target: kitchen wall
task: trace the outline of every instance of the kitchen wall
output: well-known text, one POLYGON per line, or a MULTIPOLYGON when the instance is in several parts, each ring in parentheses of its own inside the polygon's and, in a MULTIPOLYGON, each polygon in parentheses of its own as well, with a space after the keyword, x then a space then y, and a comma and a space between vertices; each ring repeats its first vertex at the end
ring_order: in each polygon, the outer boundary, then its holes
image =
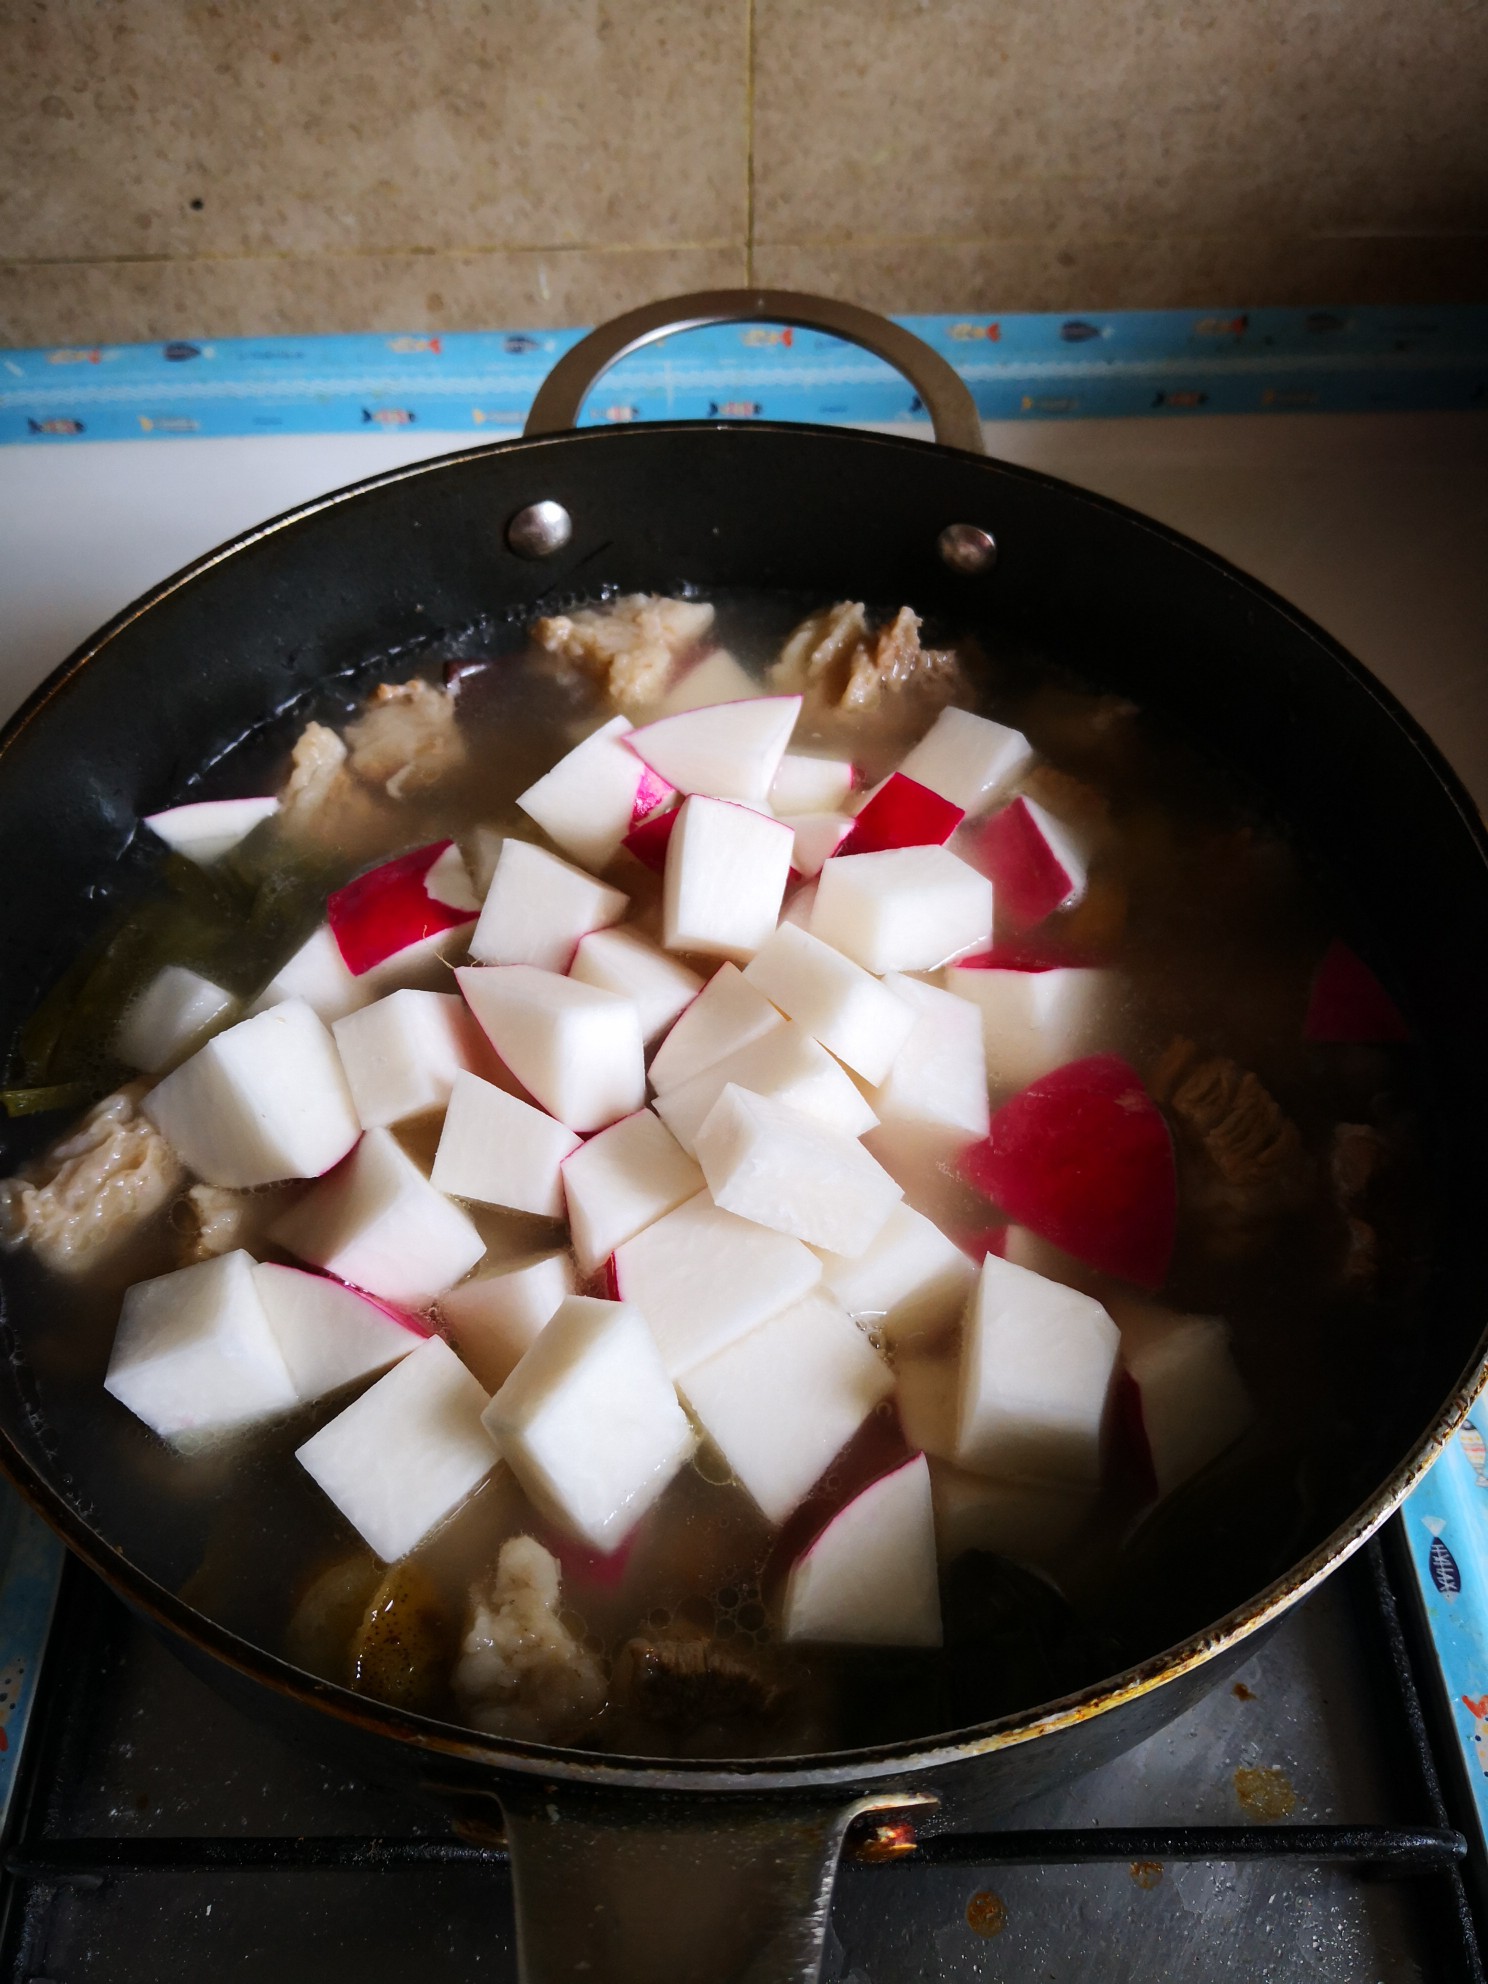
POLYGON ((580 323, 669 290, 753 282, 825 289, 886 308, 967 311, 1305 303, 1488 301, 1488 6, 1476 0, 701 0, 76 0, 0 0, 0 344, 391 328, 580 323))

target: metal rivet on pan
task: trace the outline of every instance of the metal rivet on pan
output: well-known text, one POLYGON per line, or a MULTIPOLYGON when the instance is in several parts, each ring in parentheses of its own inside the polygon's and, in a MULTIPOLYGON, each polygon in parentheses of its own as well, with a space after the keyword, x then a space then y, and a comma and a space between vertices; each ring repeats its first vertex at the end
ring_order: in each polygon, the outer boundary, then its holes
POLYGON ((506 543, 515 554, 530 559, 538 559, 550 556, 565 547, 571 540, 573 529, 571 515, 559 502, 544 500, 524 507, 512 517, 506 528, 506 543))
POLYGON ((950 524, 940 532, 936 543, 942 560, 953 570, 966 575, 975 575, 989 569, 996 562, 997 548, 993 535, 983 528, 968 524, 950 524))

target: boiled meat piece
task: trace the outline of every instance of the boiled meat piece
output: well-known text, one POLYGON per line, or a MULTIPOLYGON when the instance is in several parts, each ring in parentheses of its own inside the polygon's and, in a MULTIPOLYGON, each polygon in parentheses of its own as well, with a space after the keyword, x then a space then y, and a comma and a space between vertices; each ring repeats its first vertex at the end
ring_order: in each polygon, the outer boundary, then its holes
POLYGON ((11 1249, 28 1245, 47 1268, 80 1274, 101 1262, 168 1202, 183 1180, 182 1167, 168 1143, 137 1108, 148 1085, 133 1082, 98 1103, 75 1129, 17 1176, 0 1181, 0 1243, 11 1249))
POLYGON ((560 1617, 561 1579, 558 1561, 531 1536, 516 1536, 503 1544, 492 1584, 472 1591, 472 1611, 453 1679, 454 1693, 471 1724, 492 1733, 528 1741, 570 1742, 605 1703, 605 1682, 600 1666, 560 1617))
POLYGON ((677 661, 709 631, 715 614, 711 604, 644 594, 624 595, 606 606, 540 618, 531 631, 538 645, 559 659, 587 670, 604 681, 612 700, 623 709, 642 708, 655 702, 668 687, 677 661))
POLYGON ((457 727, 454 698, 445 690, 417 677, 403 684, 378 684, 363 714, 347 726, 348 768, 358 779, 383 790, 395 801, 430 787, 465 761, 465 742, 457 727))
POLYGON ((1296 1127, 1254 1075, 1223 1056, 1203 1056, 1191 1040, 1175 1037, 1153 1071, 1150 1092, 1174 1121, 1186 1199, 1206 1226, 1212 1250, 1230 1258, 1248 1251, 1269 1221, 1298 1207, 1310 1191, 1310 1167, 1296 1127))

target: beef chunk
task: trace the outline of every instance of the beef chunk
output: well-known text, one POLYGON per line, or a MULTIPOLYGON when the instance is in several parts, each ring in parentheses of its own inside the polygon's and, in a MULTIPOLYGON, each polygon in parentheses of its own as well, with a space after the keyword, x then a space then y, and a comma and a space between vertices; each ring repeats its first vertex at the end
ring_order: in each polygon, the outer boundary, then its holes
POLYGON ((183 1169, 174 1152, 137 1107, 150 1084, 136 1081, 99 1102, 72 1131, 18 1176, 0 1182, 0 1238, 8 1248, 29 1247, 48 1268, 79 1274, 102 1262, 166 1204, 182 1183, 183 1169))
POLYGON ((1254 1075, 1223 1056, 1203 1056, 1192 1041, 1178 1037, 1169 1045, 1152 1074, 1149 1089, 1175 1125, 1183 1193, 1189 1211, 1203 1224, 1213 1252, 1232 1259, 1249 1251, 1269 1223, 1304 1203, 1310 1188, 1310 1168, 1296 1127, 1254 1075))

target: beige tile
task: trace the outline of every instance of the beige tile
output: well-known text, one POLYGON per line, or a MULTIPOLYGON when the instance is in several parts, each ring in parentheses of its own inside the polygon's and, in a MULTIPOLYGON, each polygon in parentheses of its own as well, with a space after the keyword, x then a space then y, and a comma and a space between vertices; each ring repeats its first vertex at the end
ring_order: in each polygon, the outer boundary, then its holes
POLYGON ((0 264, 0 346, 146 341, 175 336, 227 336, 408 329, 440 330, 585 324, 659 297, 745 281, 743 250, 607 251, 584 250, 462 255, 196 260, 118 263, 0 264))
POLYGON ((1399 6, 1395 0, 1190 0, 1180 8, 1154 0, 873 0, 757 0, 754 187, 757 241, 816 242, 882 236, 1043 241, 1182 234, 1394 232, 1419 236, 1488 226, 1488 7, 1466 3, 1399 6))
POLYGON ((835 295, 892 313, 929 312, 1094 311, 1104 309, 1391 303, 1488 303, 1488 239, 1264 239, 1247 234, 1210 239, 995 241, 977 244, 887 243, 815 247, 763 246, 755 251, 754 272, 758 283, 835 295))
POLYGON ((387 0, 109 0, 55 0, 49 5, 0 4, 0 256, 16 259, 482 249, 495 247, 715 245, 743 237, 746 193, 746 0, 387 0))

